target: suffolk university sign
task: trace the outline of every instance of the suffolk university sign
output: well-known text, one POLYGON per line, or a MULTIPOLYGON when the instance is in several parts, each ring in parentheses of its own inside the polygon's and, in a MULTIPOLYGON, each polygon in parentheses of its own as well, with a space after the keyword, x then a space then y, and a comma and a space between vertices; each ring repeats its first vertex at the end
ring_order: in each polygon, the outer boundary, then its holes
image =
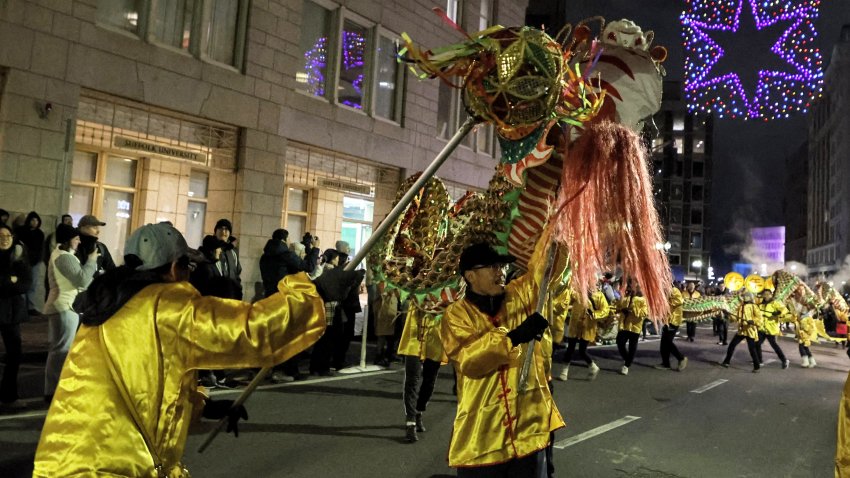
POLYGON ((141 151, 153 154, 184 159, 201 163, 206 163, 206 156, 199 153, 177 148, 125 137, 117 136, 114 140, 114 146, 118 148, 134 150, 135 151, 141 151))

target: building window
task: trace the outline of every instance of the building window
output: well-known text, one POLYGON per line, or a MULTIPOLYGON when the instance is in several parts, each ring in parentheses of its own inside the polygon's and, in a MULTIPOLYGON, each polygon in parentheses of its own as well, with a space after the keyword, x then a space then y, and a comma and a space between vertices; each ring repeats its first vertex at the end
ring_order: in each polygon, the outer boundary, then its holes
POLYGON ((296 88, 317 97, 325 97, 327 88, 328 74, 328 41, 331 30, 331 11, 311 1, 303 1, 302 25, 300 43, 300 50, 304 61, 303 66, 296 74, 296 88))
POLYGON ((670 210, 669 224, 681 224, 682 220, 682 207, 672 207, 670 210))
POLYGON ((370 199, 348 196, 343 197, 343 215, 342 230, 341 234, 342 240, 348 242, 351 247, 351 252, 354 256, 360 248, 371 235, 373 222, 374 202, 370 199))
POLYGON ((287 187, 284 208, 284 227, 289 233, 290 242, 300 241, 307 229, 307 225, 309 217, 309 210, 310 194, 309 190, 292 187, 287 187))
POLYGON ((243 63, 249 0, 98 0, 96 17, 98 24, 129 32, 139 37, 190 52, 193 56, 240 69, 243 63))
POLYGON ((672 254, 668 256, 669 258, 669 264, 672 265, 680 265, 681 263, 680 255, 678 254, 672 254))
POLYGON ((454 22, 459 24, 460 13, 462 9, 461 6, 461 0, 447 0, 446 13, 449 18, 454 22))
POLYGON ((484 30, 490 26, 492 22, 493 14, 493 4, 494 0, 480 0, 478 16, 478 31, 484 30))
POLYGON ((674 115, 673 122, 673 131, 684 131, 685 127, 685 121, 684 117, 681 113, 677 113, 674 115))
POLYGON ((683 137, 675 137, 674 140, 674 149, 676 150, 677 154, 681 155, 684 154, 684 141, 683 137))
POLYGON ((702 201, 703 199, 703 187, 704 186, 695 184, 691 186, 691 200, 694 201, 702 201))
POLYGON ((137 160, 109 153, 88 151, 75 151, 73 165, 69 211, 76 224, 83 215, 93 214, 107 224, 101 228, 99 239, 109 247, 115 257, 123 257, 123 249, 125 241, 133 227, 134 201, 137 190, 137 160))
POLYGON ((703 246, 702 235, 701 233, 691 233, 690 246, 691 249, 694 249, 701 250, 703 246))
POLYGON ((400 112, 403 71, 397 60, 398 44, 396 40, 381 33, 378 37, 378 43, 376 65, 376 84, 374 96, 374 112, 376 116, 400 123, 400 112))
POLYGON ((190 247, 198 247, 202 242, 204 236, 205 230, 209 176, 208 172, 202 171, 192 170, 189 177, 188 205, 185 234, 186 240, 190 247))
POLYGON ((683 186, 680 184, 675 184, 671 186, 671 190, 670 199, 672 200, 676 200, 681 201, 683 198, 683 186))
POLYGON ((123 30, 135 34, 139 34, 139 23, 140 15, 144 10, 144 0, 98 0, 97 7, 96 19, 98 23, 123 30))
POLYGON ((194 37, 192 30, 196 7, 200 7, 200 3, 193 0, 161 0, 154 3, 154 7, 151 17, 150 33, 153 39, 167 45, 184 50, 189 50, 191 41, 194 37))
POLYGON ((699 225, 702 224, 703 217, 702 212, 702 210, 696 209, 695 209, 691 211, 691 224, 695 225, 699 225))
POLYGON ((363 109, 363 103, 367 88, 370 83, 367 52, 371 50, 372 37, 370 28, 346 17, 343 22, 341 46, 342 50, 337 62, 338 79, 337 94, 337 101, 342 104, 357 109, 363 109))
POLYGON ((400 123, 403 98, 403 87, 404 69, 398 65, 397 56, 399 40, 395 35, 349 12, 311 0, 304 0, 300 44, 300 52, 303 59, 298 62, 295 76, 296 90, 362 111, 367 114, 400 123), (331 86, 335 83, 328 80, 335 76, 336 89, 331 86))
POLYGON ((696 178, 700 178, 704 177, 704 163, 699 161, 696 161, 692 162, 692 177, 696 178))

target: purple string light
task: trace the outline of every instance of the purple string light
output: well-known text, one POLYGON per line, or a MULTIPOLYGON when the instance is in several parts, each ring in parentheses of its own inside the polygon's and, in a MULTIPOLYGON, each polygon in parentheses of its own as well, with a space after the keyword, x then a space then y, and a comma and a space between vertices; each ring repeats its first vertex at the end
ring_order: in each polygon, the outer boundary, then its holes
POLYGON ((791 114, 808 111, 813 99, 820 95, 823 76, 823 65, 821 53, 815 44, 817 33, 814 23, 818 16, 819 0, 685 0, 689 9, 680 16, 683 30, 685 57, 685 94, 690 110, 731 118, 764 120, 788 118, 791 114), (788 63, 791 73, 759 69, 757 85, 754 92, 746 92, 738 74, 711 71, 725 52, 710 36, 712 31, 738 32, 740 17, 745 2, 749 2, 758 31, 781 21, 791 22, 770 50, 788 63))

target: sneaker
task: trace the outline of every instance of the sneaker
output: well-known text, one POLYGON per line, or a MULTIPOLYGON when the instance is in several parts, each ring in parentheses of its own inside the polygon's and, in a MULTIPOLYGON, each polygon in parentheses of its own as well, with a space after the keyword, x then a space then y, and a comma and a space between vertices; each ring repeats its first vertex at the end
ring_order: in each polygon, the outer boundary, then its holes
POLYGON ((660 364, 656 365, 652 368, 659 370, 671 370, 671 367, 668 365, 663 364, 660 364))
POLYGON ((754 369, 753 368, 752 373, 759 373, 760 371, 760 369, 754 369))
POLYGON ((276 384, 296 381, 294 377, 286 375, 282 372, 276 371, 271 374, 270 381, 276 384))
POLYGON ((409 425, 411 424, 407 425, 406 426, 406 438, 407 442, 412 443, 418 441, 418 437, 415 424, 409 425))
POLYGON ((720 365, 725 368, 729 368, 730 364, 726 362, 721 362, 720 365))
POLYGON ((591 362, 589 369, 588 379, 593 381, 596 377, 600 369, 599 368, 595 363, 596 362, 591 362))
POLYGON ((562 370, 558 378, 561 381, 567 381, 568 379, 569 366, 565 366, 562 370))
POLYGON ((721 341, 719 341, 718 340, 717 345, 724 345, 726 344, 721 341))
POLYGON ((790 365, 790 360, 786 359, 783 363, 782 365, 782 369, 787 369, 790 365))
POLYGON ((628 375, 629 369, 628 367, 624 365, 621 369, 620 372, 621 375, 628 375))
POLYGON ((687 357, 683 357, 683 358, 678 364, 677 370, 680 372, 684 371, 687 366, 688 362, 688 358, 687 357))
POLYGON ((217 387, 217 384, 214 376, 210 375, 200 377, 199 384, 204 387, 208 389, 213 389, 217 387))
POLYGON ((426 432, 426 429, 422 421, 422 413, 417 413, 415 419, 415 428, 417 432, 426 432))

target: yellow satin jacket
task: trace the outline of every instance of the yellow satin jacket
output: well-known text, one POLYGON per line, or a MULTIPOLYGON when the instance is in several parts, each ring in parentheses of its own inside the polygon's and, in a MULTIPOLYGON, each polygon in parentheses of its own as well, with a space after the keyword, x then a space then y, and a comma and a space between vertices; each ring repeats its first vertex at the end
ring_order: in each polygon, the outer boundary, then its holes
POLYGON ((738 324, 738 328, 737 335, 741 335, 758 340, 758 329, 763 320, 762 318, 761 311, 757 305, 753 303, 742 303, 738 308, 737 313, 734 317, 738 324), (753 321, 755 324, 749 324, 748 321, 753 321))
POLYGON ((648 306, 645 297, 641 296, 635 296, 631 297, 625 297, 619 300, 617 304, 617 309, 624 312, 618 313, 619 329, 639 334, 641 333, 644 320, 648 318, 648 306))
POLYGON ((251 305, 240 301, 202 296, 187 282, 150 285, 134 296, 109 320, 98 326, 82 326, 66 360, 57 389, 43 427, 35 458, 33 477, 105 476, 157 477, 153 459, 143 436, 148 437, 170 476, 183 476, 180 465, 193 409, 191 400, 196 393, 196 369, 267 367, 283 362, 313 344, 325 330, 324 303, 305 273, 288 276, 278 284, 280 292, 251 305))
POLYGON ((684 299, 680 290, 676 287, 672 287, 670 295, 668 299, 670 307, 670 315, 667 322, 672 326, 676 326, 677 327, 681 325, 683 320, 683 307, 684 299))
POLYGON ((835 459, 835 472, 834 476, 837 478, 850 478, 850 373, 845 383, 839 407, 839 412, 837 430, 837 443, 835 459))
POLYGON ((767 335, 776 336, 780 334, 780 330, 779 328, 780 322, 783 322, 791 320, 791 316, 787 307, 781 302, 777 300, 772 300, 771 302, 767 303, 762 302, 759 306, 763 320, 762 326, 761 330, 767 335))
POLYGON ((422 360, 429 359, 443 364, 448 362, 441 340, 440 331, 440 322, 438 318, 422 311, 411 304, 408 309, 403 332, 400 338, 397 353, 401 355, 415 356, 422 360))
POLYGON ((506 285, 506 296, 500 312, 494 317, 489 317, 466 299, 450 304, 442 321, 442 338, 446 353, 457 372, 458 406, 448 455, 449 467, 465 467, 497 464, 542 450, 548 445, 550 432, 564 426, 564 422, 554 403, 547 384, 547 360, 544 356, 543 343, 535 341, 533 366, 530 372, 526 392, 520 396, 517 391, 519 372, 524 359, 525 345, 514 347, 506 334, 533 313, 539 291, 539 275, 528 273, 506 285))
POLYGON ((579 296, 577 292, 573 291, 571 298, 570 318, 567 333, 567 338, 579 338, 593 343, 596 339, 598 326, 597 321, 606 319, 611 314, 611 309, 607 300, 603 292, 599 291, 594 291, 591 295, 589 304, 585 305, 579 296))
POLYGON ((806 347, 811 346, 812 342, 817 342, 818 338, 815 320, 810 316, 805 316, 797 321, 796 326, 798 343, 799 343, 806 347))

